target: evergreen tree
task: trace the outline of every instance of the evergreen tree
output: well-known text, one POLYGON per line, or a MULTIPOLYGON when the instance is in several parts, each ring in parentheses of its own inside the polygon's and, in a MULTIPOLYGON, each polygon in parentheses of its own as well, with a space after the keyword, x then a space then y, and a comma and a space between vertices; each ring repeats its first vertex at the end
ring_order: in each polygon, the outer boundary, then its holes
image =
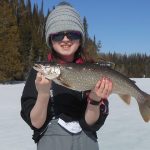
POLYGON ((0 54, 1 52, 0 59, 0 82, 5 81, 12 80, 17 79, 15 80, 20 80, 22 75, 22 66, 20 58, 21 58, 20 55, 19 50, 20 46, 19 31, 18 33, 17 19, 15 15, 13 14, 13 10, 9 3, 10 2, 4 1, 0 3, 0 54))
POLYGON ((32 14, 31 10, 31 6, 30 1, 28 1, 27 6, 26 8, 24 1, 25 0, 19 0, 18 17, 19 22, 18 20, 19 31, 21 43, 20 53, 22 58, 23 68, 24 72, 28 72, 28 69, 30 65, 29 57, 30 51, 32 47, 32 18, 31 14, 32 14))
POLYGON ((27 2, 26 8, 27 14, 27 19, 29 19, 31 25, 32 19, 32 14, 31 1, 29 0, 27 2))
POLYGON ((41 60, 40 52, 41 50, 42 40, 41 35, 42 37, 41 32, 40 19, 38 11, 38 7, 37 4, 34 4, 33 13, 33 17, 32 21, 33 21, 32 40, 32 51, 30 53, 32 60, 31 58, 31 63, 35 62, 36 61, 41 60))
POLYGON ((87 41, 89 37, 88 32, 88 25, 86 17, 84 16, 83 20, 83 24, 85 33, 85 40, 86 38, 85 43, 87 41))
POLYGON ((98 52, 100 47, 99 46, 101 45, 97 45, 95 36, 94 35, 94 39, 92 39, 89 37, 88 30, 88 25, 86 17, 83 18, 83 22, 85 33, 85 48, 84 52, 89 58, 89 60, 96 62, 94 61, 98 61, 98 52))

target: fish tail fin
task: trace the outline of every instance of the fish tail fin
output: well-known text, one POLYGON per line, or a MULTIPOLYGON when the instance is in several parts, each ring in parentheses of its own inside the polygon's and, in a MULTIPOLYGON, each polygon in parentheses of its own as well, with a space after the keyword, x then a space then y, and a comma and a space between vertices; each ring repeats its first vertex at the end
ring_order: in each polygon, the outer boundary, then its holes
POLYGON ((150 120, 150 95, 149 95, 145 93, 144 94, 144 95, 139 98, 138 101, 139 109, 144 121, 147 122, 150 120))

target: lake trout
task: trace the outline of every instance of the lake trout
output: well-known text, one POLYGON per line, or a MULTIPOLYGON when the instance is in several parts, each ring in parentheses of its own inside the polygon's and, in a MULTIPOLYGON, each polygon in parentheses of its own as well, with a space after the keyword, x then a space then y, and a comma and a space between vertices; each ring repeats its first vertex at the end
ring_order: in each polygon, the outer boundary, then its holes
POLYGON ((113 86, 112 94, 113 93, 117 94, 128 104, 130 104, 131 97, 134 97, 137 101, 139 108, 141 114, 145 122, 148 122, 150 119, 150 95, 141 90, 135 83, 135 82, 119 72, 106 66, 101 66, 97 64, 75 64, 71 63, 65 64, 56 64, 51 63, 46 65, 36 64, 33 67, 35 70, 43 74, 47 79, 52 80, 56 83, 63 86, 73 90, 80 91, 86 91, 90 90, 94 88, 99 79, 106 77, 112 80, 113 86))

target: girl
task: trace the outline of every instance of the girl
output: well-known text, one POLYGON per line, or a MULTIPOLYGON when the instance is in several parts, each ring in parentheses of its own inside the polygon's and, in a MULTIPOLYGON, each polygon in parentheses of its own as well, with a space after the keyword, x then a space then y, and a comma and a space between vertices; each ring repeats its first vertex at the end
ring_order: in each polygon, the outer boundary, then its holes
MULTIPOLYGON (((108 103, 107 99, 110 94, 112 90, 112 83, 110 79, 104 78, 98 81, 94 89, 90 90, 92 91, 80 92, 74 91, 58 85, 51 81, 46 79, 42 74, 32 69, 26 82, 21 99, 21 116, 31 128, 34 132, 33 136, 33 140, 37 143, 37 150, 99 150, 96 132, 102 127, 108 114, 108 103)), ((85 38, 84 28, 81 20, 79 15, 73 7, 69 4, 65 2, 61 2, 49 15, 46 22, 46 41, 48 46, 51 47, 52 51, 51 55, 49 55, 49 61, 53 62, 62 63, 83 63, 87 60, 83 53, 83 50, 85 38)))

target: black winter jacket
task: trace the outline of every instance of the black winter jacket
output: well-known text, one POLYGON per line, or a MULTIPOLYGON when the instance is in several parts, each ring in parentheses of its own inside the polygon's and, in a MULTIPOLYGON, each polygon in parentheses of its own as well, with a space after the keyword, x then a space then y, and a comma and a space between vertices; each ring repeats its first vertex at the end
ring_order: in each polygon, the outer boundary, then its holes
POLYGON ((96 133, 96 131, 100 129, 100 127, 104 124, 105 120, 108 115, 108 102, 109 101, 105 100, 102 105, 100 105, 100 116, 96 123, 94 125, 90 126, 86 123, 84 116, 87 104, 87 98, 83 92, 74 91, 61 86, 54 83, 52 83, 53 97, 53 103, 51 97, 48 105, 47 118, 43 126, 39 129, 35 128, 32 124, 30 118, 30 113, 32 109, 36 102, 37 96, 37 91, 35 85, 36 71, 33 69, 31 69, 30 73, 27 80, 22 94, 21 101, 21 116, 26 123, 30 126, 33 131, 33 140, 37 143, 42 136, 46 130, 49 122, 51 121, 54 116, 57 117, 57 116, 61 118, 65 121, 67 122, 72 121, 79 121, 80 125, 82 128, 82 130, 86 132, 90 137, 94 137, 97 138, 96 133))

